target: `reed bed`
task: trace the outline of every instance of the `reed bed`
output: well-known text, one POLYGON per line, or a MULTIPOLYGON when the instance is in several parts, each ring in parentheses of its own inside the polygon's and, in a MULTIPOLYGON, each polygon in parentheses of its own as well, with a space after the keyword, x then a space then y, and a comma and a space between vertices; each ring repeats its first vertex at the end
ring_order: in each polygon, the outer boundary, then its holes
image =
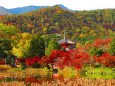
POLYGON ((0 82, 0 86, 115 86, 115 80, 113 79, 109 80, 99 79, 93 79, 81 78, 78 78, 74 79, 64 79, 64 81, 57 80, 51 81, 44 81, 41 83, 37 82, 39 83, 35 82, 37 83, 32 83, 28 84, 24 82, 16 82, 18 81, 10 82, 0 82))
POLYGON ((19 68, 11 68, 13 69, 6 67, 3 68, 8 70, 1 72, 0 73, 0 79, 3 78, 7 77, 14 78, 24 78, 28 76, 28 77, 33 76, 33 77, 37 75, 47 75, 47 73, 51 73, 46 69, 40 69, 28 68, 24 70, 20 70, 19 68))

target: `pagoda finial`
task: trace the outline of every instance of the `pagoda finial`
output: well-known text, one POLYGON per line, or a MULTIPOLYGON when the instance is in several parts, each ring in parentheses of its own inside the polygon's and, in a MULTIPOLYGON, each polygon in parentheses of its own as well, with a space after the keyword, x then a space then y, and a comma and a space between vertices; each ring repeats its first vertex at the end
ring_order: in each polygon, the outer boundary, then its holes
POLYGON ((64 29, 64 41, 66 41, 66 31, 64 29))

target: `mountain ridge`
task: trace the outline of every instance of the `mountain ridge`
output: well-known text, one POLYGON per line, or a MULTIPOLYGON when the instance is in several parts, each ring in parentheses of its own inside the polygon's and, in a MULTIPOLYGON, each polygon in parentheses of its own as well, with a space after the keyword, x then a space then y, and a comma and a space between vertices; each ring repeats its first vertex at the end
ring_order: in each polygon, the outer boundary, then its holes
POLYGON ((8 12, 8 9, 4 8, 5 7, 0 6, 0 15, 5 15, 10 14, 12 13, 8 12))
MULTIPOLYGON (((38 6, 34 5, 30 5, 28 6, 20 7, 8 9, 4 7, 0 6, 0 15, 13 14, 21 14, 33 11, 38 10, 42 8, 44 8, 56 6, 57 5, 49 6, 38 6)), ((68 8, 61 4, 56 4, 59 6, 64 9, 68 10, 72 10, 68 8)))
POLYGON ((39 6, 29 5, 31 6, 17 7, 19 8, 8 9, 8 11, 14 14, 21 14, 29 12, 40 9, 40 8, 44 8, 48 6, 39 6))
POLYGON ((19 28, 20 26, 20 30, 23 32, 35 33, 40 31, 41 32, 44 34, 60 33, 64 31, 64 29, 70 32, 69 34, 72 35, 76 30, 77 29, 85 29, 83 28, 96 29, 98 32, 98 29, 102 28, 103 29, 110 30, 108 29, 115 31, 115 16, 114 18, 115 13, 115 9, 96 10, 92 11, 74 11, 74 12, 67 10, 63 9, 59 6, 53 6, 55 7, 51 7, 45 8, 31 12, 25 13, 26 14, 17 15, 7 16, 3 19, 3 23, 7 24, 8 25, 13 25, 17 27, 15 28, 19 28))

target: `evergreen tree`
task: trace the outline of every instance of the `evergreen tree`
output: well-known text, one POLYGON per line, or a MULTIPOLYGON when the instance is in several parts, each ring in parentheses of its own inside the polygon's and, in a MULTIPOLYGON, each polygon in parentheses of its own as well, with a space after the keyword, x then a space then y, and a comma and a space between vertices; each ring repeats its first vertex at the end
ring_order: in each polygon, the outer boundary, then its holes
POLYGON ((114 56, 115 54, 115 40, 114 38, 110 44, 110 46, 108 52, 112 55, 114 56))
POLYGON ((11 65, 11 66, 15 66, 15 60, 16 56, 14 56, 11 52, 12 46, 11 45, 11 41, 8 39, 1 39, 0 42, 0 57, 5 59, 5 63, 11 65))
POLYGON ((33 37, 30 43, 29 54, 28 52, 29 56, 37 56, 41 57, 45 55, 45 47, 43 38, 40 37, 40 35, 35 35, 37 36, 33 37))
POLYGON ((58 42, 54 40, 50 40, 50 42, 48 44, 48 48, 46 48, 45 54, 48 55, 50 55, 51 51, 54 50, 61 48, 59 47, 61 46, 57 43, 58 42))
POLYGON ((7 55, 0 46, 0 58, 4 58, 8 56, 7 55))

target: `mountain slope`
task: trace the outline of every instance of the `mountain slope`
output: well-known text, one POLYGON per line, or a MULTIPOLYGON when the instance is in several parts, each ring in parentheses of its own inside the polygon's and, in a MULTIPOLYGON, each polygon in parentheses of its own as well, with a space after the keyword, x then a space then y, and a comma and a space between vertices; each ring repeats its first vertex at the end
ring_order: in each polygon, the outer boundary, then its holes
POLYGON ((31 32, 33 29, 35 33, 36 32, 39 30, 40 30, 44 29, 44 32, 48 33, 59 32, 61 31, 59 30, 66 28, 64 27, 69 27, 71 26, 70 24, 73 23, 73 21, 76 21, 76 22, 74 22, 74 24, 75 26, 75 23, 77 23, 76 17, 75 17, 74 13, 71 12, 62 8, 58 5, 56 5, 56 6, 44 8, 42 8, 36 11, 23 14, 15 16, 13 16, 13 15, 6 19, 5 18, 5 22, 13 22, 14 26, 16 23, 16 27, 20 27, 21 30, 26 32, 27 31, 31 32), (45 30, 45 28, 47 28, 46 31, 45 30), (47 29, 49 28, 50 30, 47 29), (67 23, 71 23, 69 24, 67 23))
MULTIPOLYGON (((65 6, 61 4, 57 4, 57 6, 61 7, 63 9, 68 10, 72 10, 70 9, 65 6)), ((55 6, 56 6, 56 5, 55 4, 55 6)))
MULTIPOLYGON (((42 8, 45 8, 50 7, 48 6, 36 6, 33 5, 29 6, 21 7, 10 9, 8 9, 9 12, 13 14, 21 14, 33 11, 38 10, 42 8)), ((69 10, 68 8, 61 4, 59 4, 57 5, 64 9, 69 10)), ((53 6, 49 6, 51 7, 53 7, 53 6)))
POLYGON ((17 7, 19 8, 8 9, 8 11, 14 14, 22 14, 28 12, 29 12, 40 9, 41 8, 46 8, 48 6, 26 6, 24 7, 17 7))
MULTIPOLYGON (((114 18, 115 13, 115 9, 106 9, 102 10, 84 11, 80 11, 74 12, 67 10, 64 9, 57 5, 56 6, 44 8, 42 8, 36 11, 32 12, 24 13, 26 14, 7 16, 3 21, 4 23, 9 25, 10 24, 14 25, 15 26, 21 30, 23 32, 27 32, 31 33, 42 32, 43 34, 58 33, 62 33, 65 28, 69 33, 70 35, 74 34, 77 30, 88 28, 90 29, 94 29, 98 32, 96 33, 100 32, 98 30, 102 29, 102 30, 104 29, 109 30, 107 29, 115 30, 115 16, 114 18)), ((85 34, 85 31, 84 32, 85 34)))
POLYGON ((71 10, 69 9, 63 5, 61 4, 57 4, 59 5, 49 6, 33 6, 35 5, 21 7, 16 8, 8 9, 5 8, 0 6, 0 15, 13 14, 21 14, 33 11, 38 10, 42 8, 52 7, 56 6, 60 6, 61 8, 67 10, 71 10))
POLYGON ((1 6, 0 7, 0 15, 12 14, 7 10, 7 9, 1 6))

